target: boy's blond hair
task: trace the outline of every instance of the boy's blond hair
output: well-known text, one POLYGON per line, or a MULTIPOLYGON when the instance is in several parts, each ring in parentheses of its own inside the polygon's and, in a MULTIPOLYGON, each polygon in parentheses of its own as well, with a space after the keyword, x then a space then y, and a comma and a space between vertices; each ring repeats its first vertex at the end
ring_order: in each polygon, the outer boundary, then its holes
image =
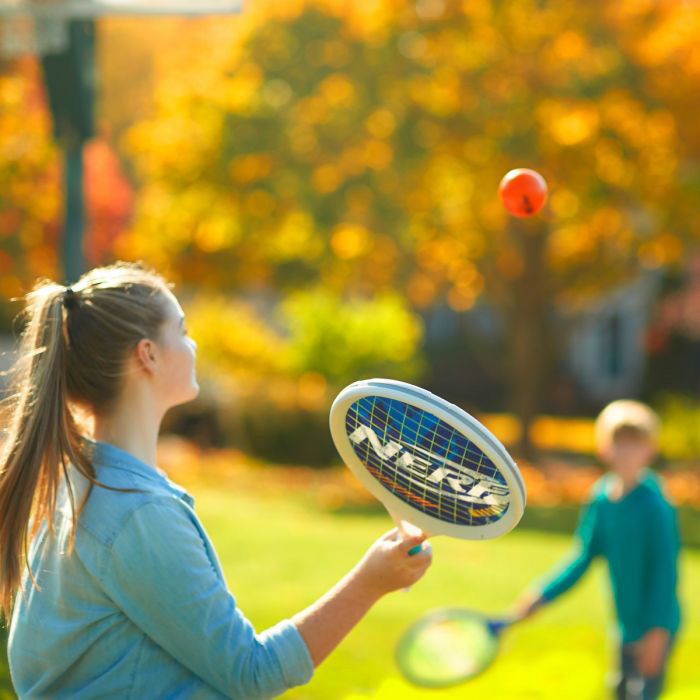
POLYGON ((660 423, 658 415, 646 404, 633 400, 616 400, 607 405, 598 416, 595 423, 595 429, 596 443, 599 450, 607 448, 612 442, 616 433, 623 428, 632 428, 647 436, 651 440, 656 442, 659 433, 660 423))

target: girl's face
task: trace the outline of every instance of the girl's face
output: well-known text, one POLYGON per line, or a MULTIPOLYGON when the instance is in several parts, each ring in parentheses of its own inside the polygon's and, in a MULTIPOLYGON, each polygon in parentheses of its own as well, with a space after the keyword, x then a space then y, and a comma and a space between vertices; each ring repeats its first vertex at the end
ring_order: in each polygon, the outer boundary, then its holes
POLYGON ((195 358, 197 345, 194 340, 187 335, 184 314, 180 305, 176 298, 168 294, 165 298, 167 312, 166 320, 163 324, 157 344, 160 358, 157 384, 166 409, 170 407, 195 399, 199 392, 199 386, 196 379, 195 358))

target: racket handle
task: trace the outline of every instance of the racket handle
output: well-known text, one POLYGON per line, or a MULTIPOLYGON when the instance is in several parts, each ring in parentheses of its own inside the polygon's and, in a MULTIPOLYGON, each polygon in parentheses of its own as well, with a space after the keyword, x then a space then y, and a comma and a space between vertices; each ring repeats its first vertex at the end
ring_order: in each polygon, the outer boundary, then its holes
MULTIPOLYGON (((423 543, 415 546, 408 551, 408 556, 412 556, 416 555, 424 549, 423 543)), ((432 553, 432 547, 429 542, 425 541, 425 549, 428 553, 432 553)), ((408 593, 411 589, 409 586, 403 589, 403 593, 408 593)))
POLYGON ((491 619, 486 621, 486 625, 490 633, 497 637, 500 633, 513 624, 514 620, 510 618, 501 618, 499 619, 491 619))

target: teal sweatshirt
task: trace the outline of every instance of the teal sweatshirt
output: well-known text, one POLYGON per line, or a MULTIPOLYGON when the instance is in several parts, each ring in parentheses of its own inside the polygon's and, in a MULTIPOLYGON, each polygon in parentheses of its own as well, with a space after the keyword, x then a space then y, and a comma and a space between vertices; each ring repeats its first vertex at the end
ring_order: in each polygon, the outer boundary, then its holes
POLYGON ((606 558, 622 643, 631 643, 641 638, 652 627, 663 627, 673 635, 680 626, 680 607, 677 595, 677 560, 680 546, 675 510, 665 498, 659 480, 653 472, 647 469, 636 486, 617 501, 611 500, 608 495, 613 476, 609 474, 599 479, 593 487, 591 500, 582 513, 575 535, 577 546, 571 556, 540 585, 541 594, 545 601, 552 601, 575 585, 596 556, 606 558))

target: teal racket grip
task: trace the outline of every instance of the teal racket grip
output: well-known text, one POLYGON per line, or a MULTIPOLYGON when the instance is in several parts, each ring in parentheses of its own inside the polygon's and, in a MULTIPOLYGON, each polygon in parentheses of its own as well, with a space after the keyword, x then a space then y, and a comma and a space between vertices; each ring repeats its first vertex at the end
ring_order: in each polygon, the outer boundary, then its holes
POLYGON ((432 545, 426 541, 413 547, 408 551, 408 556, 414 556, 420 552, 424 549, 430 552, 432 551, 432 545))

